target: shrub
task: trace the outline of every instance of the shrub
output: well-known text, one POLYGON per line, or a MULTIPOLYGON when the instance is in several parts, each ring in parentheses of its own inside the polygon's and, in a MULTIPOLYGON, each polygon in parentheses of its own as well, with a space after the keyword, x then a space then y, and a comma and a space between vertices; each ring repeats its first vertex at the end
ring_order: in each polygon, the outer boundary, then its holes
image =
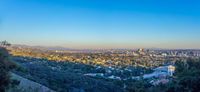
POLYGON ((0 75, 0 92, 5 92, 5 91, 9 86, 11 84, 10 75, 9 74, 10 70, 14 69, 16 66, 11 60, 9 56, 9 54, 5 48, 0 48, 0 72, 1 70, 0 75))

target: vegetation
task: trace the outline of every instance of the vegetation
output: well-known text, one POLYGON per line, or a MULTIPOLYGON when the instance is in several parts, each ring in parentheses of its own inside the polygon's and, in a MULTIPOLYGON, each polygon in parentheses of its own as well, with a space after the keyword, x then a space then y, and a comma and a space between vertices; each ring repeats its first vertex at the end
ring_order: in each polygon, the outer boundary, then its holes
MULTIPOLYGON (((14 56, 32 57, 37 58, 42 58, 55 61, 66 62, 81 63, 89 65, 97 66, 98 65, 103 66, 107 66, 107 67, 111 65, 111 66, 120 67, 138 66, 142 67, 147 68, 157 67, 162 65, 165 63, 169 63, 166 61, 175 61, 176 58, 157 57, 151 55, 152 53, 148 52, 146 52, 146 55, 141 55, 139 52, 135 51, 136 54, 138 54, 138 56, 133 54, 126 54, 126 52, 124 51, 119 51, 113 52, 105 51, 95 52, 95 51, 91 53, 75 51, 59 51, 61 52, 54 50, 47 50, 42 48, 26 47, 21 47, 15 46, 17 47, 10 48, 11 54, 14 56)), ((153 53, 155 54, 157 55, 158 54, 159 56, 159 53, 153 53)), ((178 59, 180 59, 179 57, 178 59)))
POLYGON ((141 81, 135 82, 141 84, 136 84, 136 85, 140 85, 139 87, 135 88, 136 87, 134 82, 133 82, 134 84, 131 89, 128 90, 132 90, 128 92, 200 92, 200 76, 200 59, 192 59, 190 58, 185 61, 176 61, 175 65, 176 67, 176 72, 172 81, 165 85, 152 86, 148 86, 150 85, 144 81, 143 82, 141 81), (142 90, 137 90, 140 89, 142 90))
MULTIPOLYGON (((116 75, 121 77, 121 78, 129 76, 138 76, 142 74, 151 73, 151 67, 163 65, 164 61, 171 63, 175 63, 163 58, 158 58, 157 62, 148 62, 150 58, 142 59, 143 57, 124 56, 120 56, 117 54, 95 53, 96 54, 84 53, 58 53, 50 51, 32 50, 27 49, 23 50, 22 49, 18 49, 10 52, 15 56, 14 59, 21 67, 14 71, 15 73, 33 81, 37 82, 46 86, 56 91, 61 92, 199 92, 200 82, 200 58, 192 57, 188 59, 184 58, 180 59, 171 58, 176 60, 175 64, 176 68, 175 76, 169 78, 169 82, 167 84, 153 85, 149 82, 151 81, 147 79, 136 80, 132 79, 122 80, 115 80, 98 77, 94 77, 84 76, 84 74, 91 73, 102 73, 106 74, 106 70, 109 65, 115 65, 119 67, 112 66, 117 69, 126 70, 126 69, 131 70, 131 74, 130 72, 123 71, 123 73, 116 71, 112 71, 111 75, 116 75), (71 61, 69 62, 56 62, 58 61, 71 61), (97 70, 97 66, 100 66, 101 68, 97 70), (146 67, 138 67, 142 65, 146 67), (141 58, 139 61, 138 58, 141 58), (25 57, 18 57, 23 56, 25 57)), ((10 80, 9 72, 17 66, 11 62, 8 52, 4 48, 0 48, 0 92, 4 92, 7 89, 13 84, 16 84, 20 82, 14 80, 10 80)), ((3 41, 0 46, 5 47, 10 46, 9 42, 3 41)))
POLYGON ((11 44, 9 42, 5 41, 1 41, 0 44, 0 46, 4 47, 11 46, 11 44))
POLYGON ((11 85, 12 84, 16 84, 16 80, 10 80, 10 77, 9 72, 17 66, 12 62, 6 49, 4 48, 0 48, 0 72, 1 70, 0 75, 0 92, 5 92, 5 90, 9 88, 11 85))
POLYGON ((21 58, 23 59, 18 58, 14 58, 14 59, 16 62, 24 67, 24 69, 22 69, 15 71, 15 73, 33 81, 37 82, 46 86, 58 92, 123 92, 122 88, 117 85, 114 84, 112 80, 107 80, 99 78, 93 78, 86 76, 83 75, 84 73, 89 72, 94 72, 95 68, 92 66, 81 64, 76 64, 69 62, 60 62, 50 61, 39 59, 29 58, 31 59, 25 58, 21 58))
MULTIPOLYGON (((34 81, 42 84, 59 92, 73 92, 73 90, 85 92, 93 92, 97 90, 100 92, 108 92, 112 91, 117 92, 115 91, 124 92, 198 92, 198 90, 200 86, 200 78, 199 80, 200 72, 200 59, 195 58, 191 59, 188 59, 184 61, 177 61, 175 62, 176 70, 174 77, 170 78, 170 82, 167 84, 162 84, 155 86, 153 86, 150 82, 149 84, 149 80, 114 80, 98 78, 96 78, 84 76, 82 75, 89 72, 92 73, 97 73, 95 72, 102 73, 106 71, 104 70, 98 70, 93 66, 85 64, 80 63, 66 62, 60 62, 50 61, 46 59, 42 59, 23 57, 15 57, 15 61, 16 61, 25 68, 20 70, 16 71, 16 73, 34 81)), ((140 68, 136 68, 135 70, 139 71, 140 68)), ((130 74, 127 75, 123 73, 122 75, 127 76, 130 74)))
POLYGON ((179 61, 176 62, 177 71, 176 72, 176 76, 175 80, 172 85, 174 85, 169 88, 169 92, 170 91, 178 92, 176 91, 183 92, 199 92, 200 88, 199 89, 200 85, 200 59, 190 59, 192 58, 188 59, 188 60, 183 62, 179 61))
MULTIPOLYGON (((179 91, 180 89, 183 90, 183 88, 187 88, 188 88, 195 91, 189 91, 190 92, 196 92, 196 91, 195 87, 199 86, 198 82, 194 82, 196 81, 200 81, 198 79, 199 74, 199 70, 198 66, 200 65, 199 63, 199 59, 189 59, 185 62, 181 61, 177 61, 175 64, 177 68, 175 76, 174 76, 168 84, 162 85, 153 86, 148 80, 113 80, 91 77, 83 76, 82 74, 89 72, 96 72, 94 67, 89 65, 81 64, 77 63, 75 64, 71 62, 58 62, 45 60, 41 59, 27 58, 23 58, 15 57, 15 61, 16 61, 22 65, 25 69, 24 69, 20 71, 15 71, 20 75, 24 76, 27 78, 42 84, 55 90, 59 92, 68 92, 66 91, 74 92, 70 90, 79 90, 79 91, 83 90, 87 92, 93 92, 98 89, 99 92, 106 92, 113 91, 115 92, 120 90, 120 92, 173 92, 188 92, 188 90, 186 89, 187 91, 179 91), (188 83, 188 86, 183 85, 184 81, 189 82, 187 81, 192 81, 190 85, 188 83), (191 79, 186 76, 190 74, 191 79), (112 88, 117 88, 117 90, 116 90, 112 88), (190 73, 193 71, 195 73, 190 73), (194 70, 189 70, 192 69, 194 70)), ((100 73, 105 71, 99 71, 100 73)))

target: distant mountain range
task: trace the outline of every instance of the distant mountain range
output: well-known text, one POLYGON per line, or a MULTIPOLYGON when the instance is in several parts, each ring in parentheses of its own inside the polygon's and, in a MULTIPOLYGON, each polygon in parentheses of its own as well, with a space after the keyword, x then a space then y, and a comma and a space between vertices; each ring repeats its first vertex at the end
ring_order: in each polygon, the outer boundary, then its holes
POLYGON ((42 49, 49 50, 76 50, 78 49, 65 48, 66 47, 56 46, 51 46, 53 47, 49 46, 33 46, 25 45, 15 44, 11 46, 16 47, 30 48, 42 49))
MULTIPOLYGON (((33 46, 25 45, 17 44, 13 44, 12 47, 19 47, 28 48, 32 48, 46 50, 52 50, 67 51, 93 51, 108 50, 136 50, 140 48, 135 48, 131 49, 121 48, 107 49, 80 49, 68 48, 60 46, 33 46)), ((146 50, 200 50, 200 49, 174 49, 160 48, 143 48, 146 50)))

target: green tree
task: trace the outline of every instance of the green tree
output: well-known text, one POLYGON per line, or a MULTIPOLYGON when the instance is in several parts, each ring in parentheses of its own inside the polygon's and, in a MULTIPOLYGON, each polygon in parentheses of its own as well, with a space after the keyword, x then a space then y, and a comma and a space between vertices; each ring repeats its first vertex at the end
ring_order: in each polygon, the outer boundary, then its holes
POLYGON ((0 75, 0 92, 5 92, 5 91, 9 86, 12 81, 10 79, 9 71, 15 68, 17 66, 13 63, 12 63, 9 57, 9 55, 6 49, 4 48, 0 48, 0 72, 1 70, 0 75))
POLYGON ((189 58, 187 61, 183 62, 184 61, 179 61, 175 63, 176 67, 176 75, 175 73, 176 78, 172 84, 174 86, 172 86, 168 88, 168 92, 199 92, 200 88, 199 89, 200 85, 200 66, 199 68, 200 64, 200 59, 193 59, 189 58))
POLYGON ((0 42, 1 46, 6 47, 11 46, 11 44, 5 40, 5 41, 0 42))

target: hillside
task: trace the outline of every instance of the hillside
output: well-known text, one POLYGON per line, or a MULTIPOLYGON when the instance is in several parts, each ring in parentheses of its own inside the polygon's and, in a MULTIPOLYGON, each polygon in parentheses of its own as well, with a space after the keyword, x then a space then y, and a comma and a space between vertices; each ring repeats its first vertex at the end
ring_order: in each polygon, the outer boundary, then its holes
POLYGON ((21 81, 20 82, 20 83, 17 87, 17 89, 21 90, 19 91, 28 92, 56 92, 40 84, 27 79, 20 76, 16 74, 12 73, 11 74, 12 77, 10 78, 17 80, 21 81))
POLYGON ((8 89, 11 85, 12 83, 12 79, 11 81, 10 78, 9 72, 17 66, 12 62, 11 61, 11 60, 7 51, 5 48, 0 47, 0 72, 1 70, 0 75, 0 92, 5 92, 7 88, 8 89))
POLYGON ((17 65, 13 62, 12 61, 12 60, 7 50, 6 49, 1 47, 0 50, 0 71, 1 69, 0 76, 0 92, 14 92, 18 91, 21 92, 21 91, 26 92, 55 92, 46 87, 42 85, 37 83, 24 78, 11 72, 12 69, 16 68, 17 65), (14 85, 15 83, 19 85, 14 85))

